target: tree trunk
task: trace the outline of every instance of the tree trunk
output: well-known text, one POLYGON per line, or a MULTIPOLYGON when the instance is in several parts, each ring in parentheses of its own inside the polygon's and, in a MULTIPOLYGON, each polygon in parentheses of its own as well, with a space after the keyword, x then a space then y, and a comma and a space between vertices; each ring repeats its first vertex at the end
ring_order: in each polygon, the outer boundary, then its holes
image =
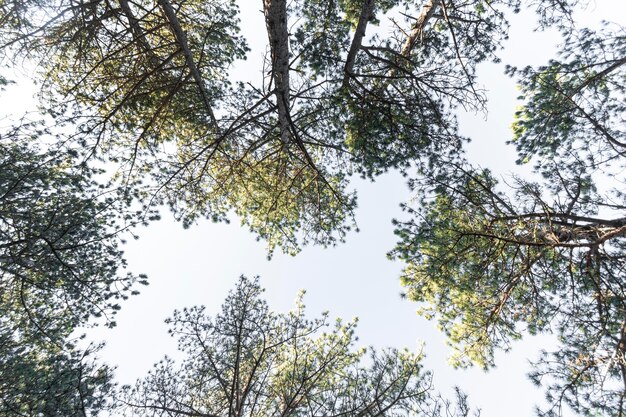
POLYGON ((344 88, 348 86, 349 79, 352 75, 357 53, 360 49, 362 45, 362 41, 365 35, 367 24, 374 10, 375 0, 364 0, 362 7, 361 13, 346 60, 344 68, 344 77, 342 85, 344 88))
POLYGON ((276 97, 281 141, 286 144, 289 140, 289 107, 290 90, 289 79, 289 37, 287 23, 287 15, 286 0, 263 0, 265 18, 271 53, 272 76, 274 84, 274 93, 276 97))
POLYGON ((155 57, 154 51, 147 41, 145 34, 140 25, 139 21, 134 14, 129 4, 128 0, 119 0, 120 7, 124 15, 129 23, 132 34, 135 41, 146 54, 148 54, 151 61, 157 62, 159 61, 155 57))
POLYGON ((202 76, 196 64, 191 50, 188 44, 187 37, 169 0, 159 0, 159 3, 169 24, 170 28, 176 39, 178 45, 184 55, 186 65, 198 87, 200 95, 207 111, 213 130, 218 131, 217 121, 212 108, 211 103, 210 95, 207 89, 202 76))
POLYGON ((408 57, 418 40, 422 38, 424 31, 426 25, 440 5, 442 0, 429 0, 426 5, 424 5, 420 14, 416 19, 406 40, 401 49, 400 54, 405 57, 408 57))

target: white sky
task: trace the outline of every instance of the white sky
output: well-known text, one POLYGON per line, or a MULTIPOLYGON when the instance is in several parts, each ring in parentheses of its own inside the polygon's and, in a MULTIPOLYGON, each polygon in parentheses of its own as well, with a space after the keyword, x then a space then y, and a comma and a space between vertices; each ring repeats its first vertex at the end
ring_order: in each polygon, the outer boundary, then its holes
MULTIPOLYGON (((358 334, 363 345, 417 348, 421 340, 425 342, 426 368, 434 372, 435 388, 448 392, 456 384, 470 395, 470 403, 483 409, 482 417, 517 417, 533 415, 533 407, 543 396, 526 378, 527 360, 537 357, 538 349, 550 341, 546 338, 531 338, 515 345, 510 353, 497 355, 497 368, 486 374, 478 370, 454 371, 447 364, 448 349, 434 323, 420 319, 415 313, 416 305, 399 297, 401 290, 398 279, 402 265, 385 259, 396 241, 390 219, 402 216, 398 205, 410 199, 404 178, 392 174, 381 177, 374 183, 354 180, 359 196, 357 219, 361 232, 349 235, 347 244, 328 249, 307 246, 296 258, 276 253, 271 261, 266 260, 265 245, 234 221, 231 225, 202 222, 188 230, 173 222, 169 214, 164 212, 164 219, 140 230, 140 239, 126 244, 126 254, 131 272, 148 273, 150 285, 139 289, 143 292, 122 305, 117 328, 89 330, 90 337, 106 340, 107 345, 100 355, 103 360, 118 366, 117 376, 120 383, 130 383, 142 376, 165 354, 175 357, 175 341, 167 335, 164 320, 174 309, 203 303, 210 314, 217 313, 226 294, 234 285, 239 275, 260 275, 271 308, 280 311, 290 310, 299 288, 308 290, 305 302, 312 317, 328 309, 332 317, 359 317, 358 334)), ((505 145, 518 94, 513 81, 502 74, 504 64, 523 65, 545 63, 553 54, 557 39, 553 34, 534 33, 529 25, 535 20, 531 12, 523 12, 512 20, 511 37, 502 56, 503 65, 485 64, 479 69, 479 82, 489 90, 489 115, 486 122, 481 114, 461 116, 462 132, 474 138, 469 150, 473 160, 502 173, 514 170, 515 150, 505 145)), ((255 6, 242 6, 243 33, 253 47, 260 48, 266 41, 260 1, 255 0, 255 6)), ((619 0, 598 0, 584 16, 593 22, 601 18, 626 20, 626 2, 619 0)), ((30 93, 30 87, 23 84, 2 95, 4 101, 0 114, 6 114, 8 105, 14 110, 30 93)), ((259 73, 259 63, 253 54, 239 70, 259 73)))

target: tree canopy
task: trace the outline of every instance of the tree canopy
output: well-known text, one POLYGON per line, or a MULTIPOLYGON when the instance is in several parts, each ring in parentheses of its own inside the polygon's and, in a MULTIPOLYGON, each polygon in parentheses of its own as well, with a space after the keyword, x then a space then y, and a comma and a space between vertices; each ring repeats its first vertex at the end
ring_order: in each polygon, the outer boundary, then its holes
POLYGON ((404 350, 390 349, 380 352, 372 350, 366 359, 366 349, 354 348, 356 321, 344 323, 338 319, 333 327, 329 325, 327 313, 316 319, 307 319, 301 293, 297 298, 295 308, 287 313, 273 313, 261 296, 263 291, 257 281, 241 277, 236 287, 226 298, 220 313, 213 318, 207 316, 204 307, 194 307, 175 312, 167 322, 170 326, 169 333, 178 340, 179 349, 186 354, 180 366, 167 357, 154 366, 153 370, 133 387, 127 386, 121 400, 129 416, 337 416, 407 416, 411 415, 448 416, 468 416, 470 411, 465 396, 459 393, 459 401, 455 406, 433 393, 430 373, 422 370, 421 355, 404 350))
MULTIPOLYGON (((475 65, 485 60, 497 60, 497 52, 507 33, 506 10, 519 10, 521 0, 411 3, 402 1, 307 1, 287 5, 286 0, 262 2, 269 46, 267 55, 258 68, 264 76, 259 85, 230 79, 227 74, 234 61, 245 58, 248 48, 239 33, 238 7, 234 1, 135 1, 4 0, 0 5, 2 50, 9 59, 26 58, 37 63, 42 86, 42 104, 60 120, 74 123, 86 156, 101 155, 119 164, 120 173, 124 178, 151 177, 145 198, 153 202, 167 203, 186 224, 201 216, 223 221, 231 209, 273 249, 278 246, 294 254, 302 243, 332 244, 352 227, 355 195, 347 189, 349 176, 355 172, 371 178, 392 168, 407 169, 412 165, 431 166, 444 155, 460 153, 463 140, 457 133, 453 107, 481 108, 485 98, 475 83, 475 65), (385 17, 405 20, 392 26, 384 37, 376 26, 385 17)), ((560 1, 558 11, 539 5, 544 20, 556 20, 555 13, 569 16, 571 5, 560 1)))
POLYGON ((26 123, 6 130, 0 138, 0 416, 62 415, 67 416, 86 416, 89 410, 102 410, 106 405, 113 383, 110 368, 94 361, 95 345, 79 349, 76 331, 79 326, 93 325, 97 316, 109 327, 115 324, 114 317, 120 301, 137 292, 134 283, 145 283, 145 277, 124 273, 125 263, 119 245, 121 232, 140 220, 128 207, 129 197, 98 184, 94 178, 100 171, 77 164, 75 152, 41 143, 48 134, 40 123, 26 123))
POLYGON ((507 347, 525 333, 556 333, 560 345, 542 354, 531 371, 531 379, 545 386, 550 407, 544 415, 560 415, 564 403, 580 414, 622 416, 626 411, 626 288, 624 259, 626 220, 623 213, 626 206, 621 175, 624 165, 624 82, 626 78, 626 46, 623 28, 607 24, 599 30, 579 29, 568 32, 559 57, 541 68, 508 69, 510 75, 518 77, 523 105, 515 115, 512 143, 518 148, 520 164, 534 162, 534 170, 541 175, 536 181, 518 178, 502 185, 490 171, 454 162, 428 179, 417 179, 411 184, 421 196, 420 205, 406 206, 411 218, 396 223, 400 242, 392 254, 408 263, 402 278, 409 298, 423 303, 423 314, 437 318, 457 353, 457 365, 493 366, 494 350, 507 347))
MULTIPOLYGON (((62 133, 50 135, 36 124, 11 128, 0 137, 0 349, 0 374, 16 378, 0 387, 1 413, 81 415, 104 406, 104 395, 113 389, 109 368, 91 361, 93 348, 81 351, 70 337, 74 330, 101 315, 112 326, 112 315, 142 276, 125 275, 119 232, 152 217, 155 209, 165 204, 186 227, 203 217, 225 222, 234 214, 267 244, 269 255, 277 248, 295 255, 305 243, 333 245, 355 226, 356 195, 348 182, 355 174, 371 179, 393 169, 408 177, 416 202, 404 206, 408 216, 396 221, 399 242, 390 255, 407 264, 401 279, 409 299, 420 303, 421 314, 437 320, 455 350, 456 365, 494 367, 494 354, 527 333, 556 333, 559 346, 543 353, 533 366, 530 378, 544 386, 550 406, 540 414, 560 415, 565 404, 581 415, 626 415, 625 195, 623 190, 626 36, 622 27, 608 23, 599 29, 577 27, 575 11, 585 0, 315 0, 307 1, 265 0, 258 5, 268 42, 258 84, 232 78, 232 66, 248 57, 249 48, 240 33, 239 4, 233 0, 0 0, 0 65, 16 65, 24 61, 37 68, 33 77, 40 85, 40 107, 62 133), (497 60, 508 31, 508 16, 524 7, 535 9, 537 28, 558 27, 564 41, 559 55, 542 67, 506 68, 519 82, 521 106, 514 117, 510 142, 519 151, 519 164, 532 164, 536 177, 505 179, 467 160, 455 113, 458 108, 482 111, 487 97, 475 80, 477 64, 497 60)), ((167 359, 126 395, 128 413, 234 414, 264 412, 384 415, 388 404, 404 416, 423 398, 416 357, 396 351, 371 356, 372 368, 359 365, 362 354, 351 352, 351 325, 338 325, 333 333, 310 339, 323 321, 306 321, 301 312, 273 316, 258 297, 259 285, 242 280, 220 316, 211 322, 200 307, 176 313, 170 323, 188 357, 179 370, 167 359), (243 323, 257 326, 233 337, 228 326, 244 331, 243 323), (329 365, 346 379, 338 382, 329 365), (385 385, 381 395, 371 388, 385 385)), ((9 81, 0 75, 0 88, 9 81)))

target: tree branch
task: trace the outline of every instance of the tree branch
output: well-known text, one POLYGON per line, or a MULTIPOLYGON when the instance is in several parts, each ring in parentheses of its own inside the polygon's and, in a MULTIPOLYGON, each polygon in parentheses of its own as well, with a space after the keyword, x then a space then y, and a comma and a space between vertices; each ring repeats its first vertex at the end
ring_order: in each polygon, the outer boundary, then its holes
POLYGON ((210 94, 206 87, 204 80, 196 64, 191 50, 188 44, 187 37, 169 0, 158 0, 159 4, 162 8, 165 16, 175 37, 177 42, 185 57, 185 62, 187 67, 191 73, 198 88, 209 117, 213 129, 217 131, 218 127, 217 121, 212 108, 210 94))
POLYGON ((347 88, 350 77, 352 76, 357 53, 361 49, 363 40, 368 22, 374 10, 375 0, 364 0, 361 12, 359 19, 346 60, 344 67, 344 77, 342 85, 343 88, 347 88))
POLYGON ((434 14, 437 8, 441 4, 441 0, 429 0, 423 7, 421 13, 416 19, 406 40, 401 49, 400 54, 405 57, 408 57, 413 48, 419 39, 423 37, 425 26, 434 14))

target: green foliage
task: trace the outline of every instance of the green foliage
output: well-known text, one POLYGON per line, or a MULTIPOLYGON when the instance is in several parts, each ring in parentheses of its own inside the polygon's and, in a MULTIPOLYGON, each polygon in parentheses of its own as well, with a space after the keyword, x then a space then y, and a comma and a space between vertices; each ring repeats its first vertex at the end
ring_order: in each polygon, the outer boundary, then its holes
MULTIPOLYGON (((356 28, 361 15, 363 1, 359 0, 339 0, 339 5, 346 21, 350 22, 352 29, 356 28)), ((407 3, 396 0, 384 0, 376 2, 376 8, 385 13, 387 12, 400 3, 407 3)), ((376 10, 369 17, 368 21, 374 24, 379 24, 380 20, 376 16, 376 10)))
POLYGON ((598 202, 582 178, 561 183, 563 192, 549 205, 545 198, 557 187, 545 188, 517 179, 514 195, 508 196, 497 189, 497 183, 489 172, 454 165, 439 178, 411 185, 422 190, 432 190, 417 207, 405 206, 412 218, 395 224, 400 241, 392 255, 408 263, 401 278, 409 299, 421 303, 420 314, 438 321, 454 350, 453 363, 458 366, 478 365, 485 368, 494 366, 494 354, 497 349, 508 349, 512 340, 520 338, 523 333, 555 333, 561 345, 553 351, 544 352, 531 371, 531 379, 546 386, 546 395, 552 407, 541 415, 560 415, 564 402, 582 415, 593 415, 599 409, 606 415, 623 414, 624 336, 625 296, 623 246, 624 219, 608 220, 586 215, 598 202))
POLYGON ((77 166, 71 152, 59 150, 38 151, 26 135, 31 134, 39 139, 46 133, 21 126, 0 138, 0 273, 0 308, 5 317, 37 332, 59 332, 67 336, 77 324, 83 324, 91 317, 104 316, 108 325, 114 325, 113 317, 121 299, 126 299, 135 281, 145 282, 145 278, 121 273, 125 267, 117 234, 134 223, 134 214, 127 209, 128 196, 99 186, 92 178, 98 171, 82 166, 77 166))
POLYGON ((457 366, 466 366, 473 363, 485 368, 493 366, 494 348, 508 348, 510 340, 521 336, 515 326, 516 321, 534 322, 541 312, 526 300, 529 288, 524 276, 530 272, 528 268, 543 252, 533 247, 520 251, 514 243, 528 233, 521 224, 493 221, 500 215, 505 215, 510 206, 493 189, 496 183, 488 171, 473 173, 469 172, 453 183, 441 184, 431 201, 424 200, 419 209, 405 208, 421 221, 411 220, 405 223, 397 223, 397 233, 402 240, 394 252, 394 256, 411 262, 402 275, 402 284, 408 288, 407 297, 424 305, 419 312, 429 318, 436 317, 456 351, 452 363, 457 366), (503 283, 511 282, 510 288, 503 287, 503 283))
POLYGON ((573 32, 566 38, 560 54, 563 61, 552 60, 549 65, 536 70, 530 67, 520 70, 509 68, 509 73, 520 77, 521 95, 524 105, 516 114, 516 119, 513 125, 513 141, 520 155, 520 161, 529 160, 536 155, 539 166, 544 161, 556 161, 568 170, 574 170, 573 165, 586 166, 593 170, 608 172, 615 168, 617 164, 607 162, 619 155, 624 145, 619 139, 624 136, 624 126, 621 120, 626 104, 624 100, 624 80, 626 76, 623 65, 626 55, 626 46, 623 28, 606 26, 598 32, 585 29, 573 32))
POLYGON ((531 379, 544 386, 551 408, 540 412, 547 416, 559 416, 565 403, 580 415, 620 415, 624 414, 626 333, 624 329, 626 294, 623 280, 624 214, 626 202, 620 181, 610 181, 626 167, 623 160, 624 66, 626 62, 623 29, 606 25, 600 32, 583 29, 567 32, 560 60, 541 68, 509 69, 511 75, 519 76, 523 103, 515 115, 512 140, 519 152, 519 164, 533 160, 542 182, 534 183, 517 178, 508 192, 502 192, 488 172, 453 163, 427 174, 427 179, 412 182, 421 197, 421 207, 406 207, 413 219, 396 224, 401 241, 392 254, 408 263, 402 278, 410 298, 423 304, 422 314, 438 320, 456 351, 455 363, 459 365, 477 364, 483 367, 492 366, 495 349, 508 349, 511 340, 521 337, 523 333, 547 332, 556 334, 561 345, 558 350, 543 353, 531 371, 531 379))
POLYGON ((99 347, 91 346, 83 352, 75 348, 72 343, 55 344, 43 342, 37 338, 26 341, 16 336, 21 330, 9 322, 1 320, 0 328, 0 416, 6 417, 25 416, 53 416, 84 417, 106 411, 111 404, 110 397, 113 393, 112 370, 106 366, 95 363, 93 357, 99 347))
MULTIPOLYGON (((168 204, 186 226, 200 216, 225 221, 231 209, 261 238, 267 241, 270 254, 277 246, 293 254, 306 242, 329 245, 342 240, 354 224, 355 197, 347 187, 347 180, 354 171, 371 178, 390 169, 436 165, 440 156, 458 154, 461 144, 451 110, 458 106, 481 109, 484 99, 474 85, 475 64, 495 58, 508 26, 503 11, 518 4, 512 0, 492 1, 476 0, 443 8, 441 2, 433 16, 420 23, 419 35, 408 42, 410 28, 395 27, 395 33, 383 40, 367 31, 364 38, 353 32, 364 4, 353 1, 315 1, 291 3, 285 7, 290 32, 274 33, 276 44, 270 45, 270 58, 280 45, 288 45, 291 64, 268 61, 271 68, 262 68, 263 82, 256 84, 230 83, 229 74, 233 62, 245 58, 248 46, 239 34, 238 8, 234 1, 191 0, 167 1, 120 0, 117 4, 102 0, 76 4, 67 0, 7 0, 0 4, 0 36, 2 53, 11 61, 24 56, 39 63, 42 105, 60 121, 75 125, 76 139, 88 157, 105 157, 118 165, 121 180, 145 184, 140 194, 145 204, 168 204), (289 91, 277 91, 280 85, 289 91)), ((408 16, 419 16, 424 5, 406 1, 376 2, 367 22, 375 23, 401 12, 408 16)))
POLYGON ((137 282, 145 283, 145 277, 123 273, 125 261, 119 248, 119 233, 139 220, 128 208, 129 196, 97 184, 94 178, 102 172, 78 164, 75 152, 49 145, 46 150, 40 150, 35 143, 51 136, 37 123, 30 125, 22 125, 6 132, 0 139, 0 416, 70 416, 83 417, 106 409, 113 385, 111 369, 94 361, 95 345, 81 351, 70 338, 78 327, 94 323, 93 318, 102 316, 106 325, 112 326, 121 300, 136 292, 130 288, 137 282))
MULTIPOLYGON (((327 177, 305 161, 299 161, 281 149, 272 149, 270 153, 259 159, 244 156, 239 162, 217 156, 212 160, 216 166, 199 177, 187 175, 167 185, 171 192, 168 203, 181 217, 185 226, 190 226, 198 216, 203 215, 218 220, 225 217, 231 207, 251 229, 267 242, 270 256, 276 246, 281 246, 285 252, 296 254, 299 250, 299 244, 311 242, 327 245, 335 242, 337 232, 342 239, 351 226, 345 222, 350 210, 356 205, 355 196, 343 194, 347 183, 344 179, 327 177), (186 185, 187 193, 193 193, 188 200, 194 203, 182 207, 178 191, 186 185), (298 234, 300 242, 286 239, 298 234)), ((197 166, 205 162, 198 161, 196 165, 187 165, 191 174, 209 168, 197 166)))
POLYGON ((266 302, 260 298, 262 291, 257 280, 252 281, 242 277, 224 302, 221 312, 212 319, 206 315, 204 307, 195 307, 178 311, 167 321, 170 325, 170 334, 178 339, 179 349, 186 355, 179 367, 172 359, 166 358, 155 365, 150 373, 133 387, 126 387, 122 402, 126 406, 124 415, 179 416, 189 415, 252 416, 297 415, 306 416, 333 415, 407 416, 425 412, 434 417, 458 415, 467 416, 469 412, 463 394, 457 411, 431 393, 430 373, 422 371, 421 355, 393 349, 377 352, 372 350, 366 361, 366 349, 354 349, 356 320, 344 323, 340 320, 330 327, 326 314, 314 320, 306 319, 302 295, 297 298, 295 309, 287 313, 275 313, 270 311, 266 302))
MULTIPOLYGON (((342 10, 345 6, 338 2, 322 1, 321 0, 304 2, 298 5, 297 14, 303 17, 303 23, 298 26, 294 36, 295 46, 301 54, 301 58, 298 63, 300 67, 306 67, 310 71, 307 75, 315 79, 319 77, 341 77, 343 69, 336 64, 341 60, 347 44, 350 40, 350 23, 342 17, 342 10)), ((360 14, 360 5, 358 5, 358 13, 360 14)))

